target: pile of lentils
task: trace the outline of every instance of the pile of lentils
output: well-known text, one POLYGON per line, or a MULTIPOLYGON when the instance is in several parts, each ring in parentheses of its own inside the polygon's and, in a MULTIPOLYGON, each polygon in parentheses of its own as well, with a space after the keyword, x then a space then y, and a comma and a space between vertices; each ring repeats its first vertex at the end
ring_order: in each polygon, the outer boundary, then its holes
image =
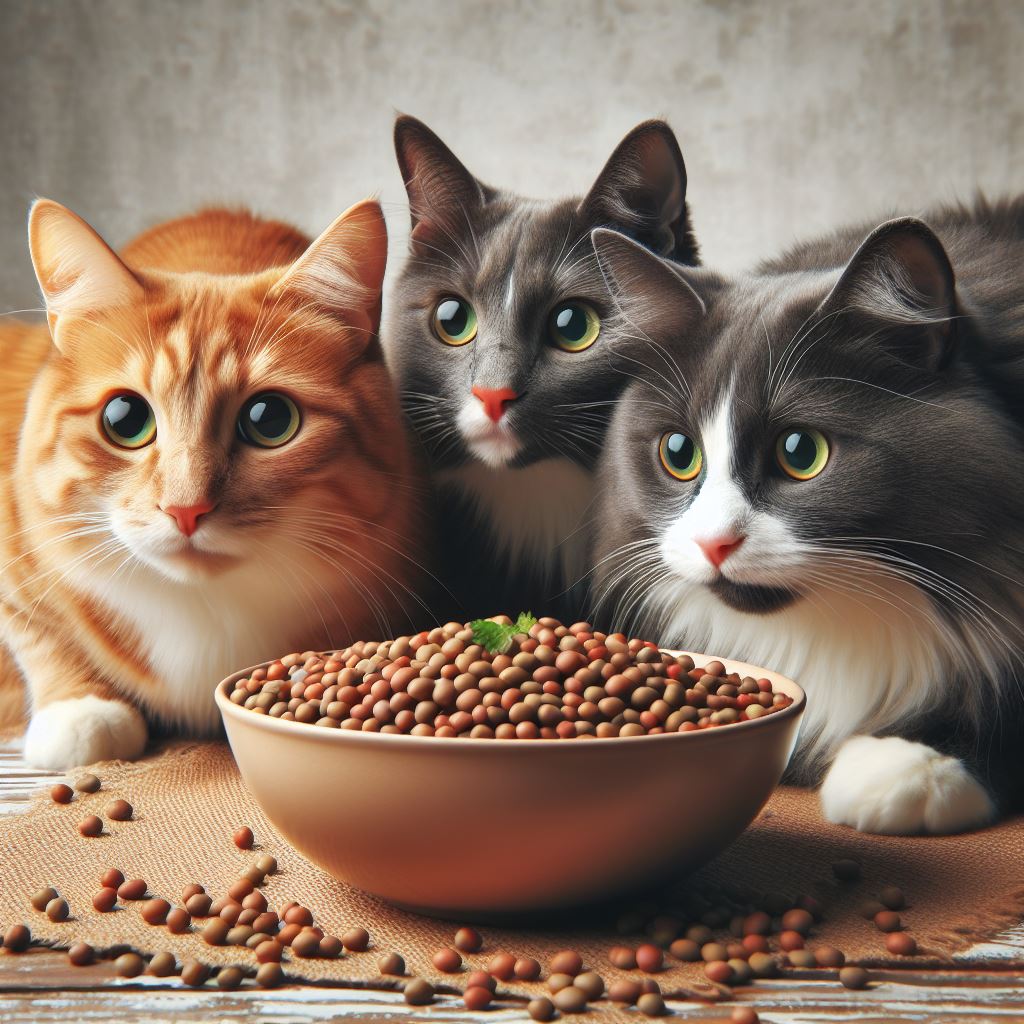
POLYGON ((699 668, 690 656, 672 656, 650 641, 597 631, 586 621, 567 626, 550 617, 526 622, 498 616, 470 623, 451 622, 428 631, 387 641, 358 642, 331 655, 312 651, 289 654, 235 682, 230 701, 256 713, 319 727, 425 736, 485 739, 558 739, 624 737, 702 730, 743 722, 782 710, 793 702, 789 695, 774 691, 770 681, 727 672, 721 661, 709 661, 699 668))

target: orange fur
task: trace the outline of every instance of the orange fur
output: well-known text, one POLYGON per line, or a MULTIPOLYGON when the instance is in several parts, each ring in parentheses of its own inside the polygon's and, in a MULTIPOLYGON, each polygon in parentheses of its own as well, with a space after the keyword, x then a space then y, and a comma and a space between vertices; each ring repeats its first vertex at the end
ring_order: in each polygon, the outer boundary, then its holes
POLYGON ((127 246, 120 261, 84 223, 56 204, 39 201, 30 223, 30 238, 55 344, 44 326, 12 325, 0 330, 7 395, 0 414, 0 632, 29 682, 33 716, 26 753, 57 768, 90 756, 136 756, 139 710, 146 719, 206 732, 217 724, 211 690, 222 674, 295 648, 328 647, 387 632, 411 609, 409 591, 417 586, 419 484, 377 338, 386 238, 377 203, 357 204, 312 244, 294 229, 238 211, 210 210, 151 229, 127 246), (257 449, 238 440, 234 422, 245 399, 265 389, 287 393, 301 409, 302 424, 294 439, 277 449, 257 449), (105 402, 123 390, 144 396, 156 412, 157 439, 147 447, 129 451, 110 444, 99 424, 105 402), (65 704, 49 716, 71 733, 62 756, 36 727, 38 715, 56 703, 86 699, 78 722, 65 704), (184 540, 164 506, 215 503, 192 538, 184 540))

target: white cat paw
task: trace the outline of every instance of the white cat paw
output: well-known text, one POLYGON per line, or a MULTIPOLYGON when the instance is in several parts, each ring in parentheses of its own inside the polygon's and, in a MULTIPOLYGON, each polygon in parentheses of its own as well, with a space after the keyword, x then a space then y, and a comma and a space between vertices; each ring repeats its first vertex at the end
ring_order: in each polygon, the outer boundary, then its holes
POLYGON ((147 727, 139 711, 124 702, 89 696, 83 698, 64 700, 45 705, 32 715, 25 737, 24 758, 32 766, 56 770, 63 770, 100 761, 117 759, 134 760, 143 752, 147 739, 147 727))
POLYGON ((896 737, 881 738, 858 736, 850 739, 841 747, 821 787, 821 799, 826 818, 834 823, 848 825, 862 832, 901 835, 926 833, 949 834, 984 825, 994 818, 996 809, 988 793, 958 759, 941 754, 930 746, 896 737))

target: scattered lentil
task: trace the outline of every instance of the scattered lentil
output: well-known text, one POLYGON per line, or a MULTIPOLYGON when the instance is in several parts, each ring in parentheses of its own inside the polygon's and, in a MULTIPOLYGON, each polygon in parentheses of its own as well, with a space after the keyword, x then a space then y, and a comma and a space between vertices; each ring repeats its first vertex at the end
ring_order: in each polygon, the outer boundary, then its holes
POLYGON ((51 787, 50 792, 51 799, 56 803, 63 804, 67 804, 72 801, 74 794, 73 788, 63 783, 59 783, 51 787))
POLYGON ((407 982, 404 987, 404 999, 410 1005, 426 1005, 432 1002, 434 994, 433 986, 423 978, 416 977, 407 982))
POLYGON ((129 952, 117 957, 114 962, 115 969, 118 975, 128 978, 133 978, 143 973, 146 965, 142 957, 135 953, 129 952))
POLYGON ((79 824, 78 829, 81 835, 85 837, 96 837, 102 834, 103 830, 103 824, 101 819, 95 815, 89 815, 79 824))
POLYGON ((856 966, 846 966, 839 970, 839 981, 845 988, 852 989, 863 989, 867 987, 869 980, 869 974, 864 968, 856 966))
POLYGON ((95 960, 95 951, 93 947, 87 943, 79 941, 72 944, 68 950, 68 959, 71 964, 75 966, 87 966, 92 964, 95 960))

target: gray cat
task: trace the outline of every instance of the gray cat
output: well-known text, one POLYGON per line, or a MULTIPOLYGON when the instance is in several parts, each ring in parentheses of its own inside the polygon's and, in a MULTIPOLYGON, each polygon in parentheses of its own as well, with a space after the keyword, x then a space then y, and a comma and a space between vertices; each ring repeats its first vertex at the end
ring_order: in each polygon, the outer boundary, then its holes
POLYGON ((622 140, 585 198, 533 201, 480 183, 425 124, 402 115, 395 126, 395 149, 411 203, 412 227, 409 259, 394 288, 386 332, 388 356, 400 388, 405 411, 422 445, 436 490, 441 537, 442 580, 452 601, 443 614, 465 617, 526 610, 578 618, 582 611, 579 582, 586 573, 586 522, 593 495, 593 470, 612 406, 627 379, 609 370, 604 352, 622 332, 594 254, 589 232, 597 226, 613 226, 657 253, 693 264, 698 254, 686 201, 686 170, 676 139, 666 123, 644 122, 622 140))
POLYGON ((1024 200, 934 210, 926 220, 891 220, 869 234, 861 226, 811 242, 732 280, 700 269, 681 274, 619 234, 595 231, 596 251, 624 316, 647 341, 646 366, 624 395, 608 432, 596 553, 598 588, 618 622, 662 642, 731 656, 779 670, 805 685, 809 702, 791 776, 805 783, 824 777, 822 800, 829 819, 877 833, 951 832, 982 825, 1024 798, 1024 714, 1021 683, 1024 598, 1024 200))

